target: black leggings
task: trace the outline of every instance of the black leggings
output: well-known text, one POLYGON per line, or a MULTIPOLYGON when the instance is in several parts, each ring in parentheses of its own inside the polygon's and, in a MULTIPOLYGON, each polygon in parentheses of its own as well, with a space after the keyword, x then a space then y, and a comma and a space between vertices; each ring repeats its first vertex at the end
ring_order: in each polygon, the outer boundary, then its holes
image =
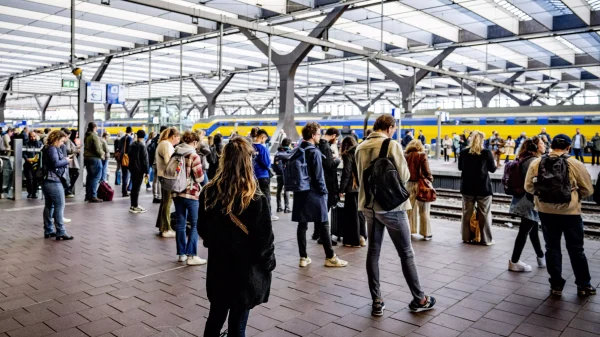
POLYGON ((449 149, 445 148, 443 150, 444 160, 445 162, 449 162, 449 149))
POLYGON ((534 221, 524 218, 522 218, 518 234, 516 238, 513 253, 511 259, 512 262, 515 263, 519 261, 522 252, 525 246, 528 235, 530 239, 537 256, 538 257, 543 257, 544 255, 539 238, 538 231, 538 222, 534 221))
POLYGON ((260 178, 259 180, 258 178, 259 187, 263 194, 267 197, 269 208, 270 213, 272 214, 271 211, 271 203, 270 184, 270 179, 268 178, 260 178))
POLYGON ((143 173, 136 173, 130 172, 131 176, 132 188, 130 196, 131 204, 132 207, 138 207, 139 205, 138 203, 141 186, 143 181, 144 175, 143 173))
MULTIPOLYGON (((332 248, 332 244, 330 232, 330 226, 328 222, 315 222, 315 227, 319 230, 323 248, 325 252, 326 258, 331 258, 335 255, 332 248)), ((306 234, 308 227, 308 222, 299 222, 297 229, 297 239, 299 250, 300 257, 308 257, 306 249, 307 245, 306 234)))

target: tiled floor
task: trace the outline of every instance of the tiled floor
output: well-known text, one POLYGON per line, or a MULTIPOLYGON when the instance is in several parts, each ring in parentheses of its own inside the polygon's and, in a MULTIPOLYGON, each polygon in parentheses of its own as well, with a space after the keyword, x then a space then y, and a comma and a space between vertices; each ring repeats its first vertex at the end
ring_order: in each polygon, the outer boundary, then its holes
MULTIPOLYGON (((546 269, 533 268, 533 272, 524 274, 512 273, 506 270, 516 231, 493 228, 496 246, 486 247, 461 244, 458 223, 441 220, 433 221, 434 239, 429 243, 413 238, 422 286, 436 297, 439 303, 434 311, 414 315, 405 309, 411 297, 401 273, 400 261, 390 241, 386 241, 381 256, 381 275, 387 310, 382 318, 370 317, 370 301, 365 269, 366 248, 357 249, 338 247, 335 252, 351 263, 345 269, 327 269, 322 266, 323 249, 312 241, 308 245, 313 264, 303 270, 299 268, 294 224, 284 215, 282 220, 274 223, 278 267, 274 272, 270 301, 252 310, 247 332, 249 336, 343 336, 412 336, 468 336, 472 337, 501 336, 592 336, 600 334, 600 295, 585 300, 576 296, 571 269, 565 254, 564 271, 569 283, 561 299, 549 298, 546 269)), ((111 203, 88 205, 76 200, 67 207, 66 216, 74 220, 66 226, 74 241, 62 242, 42 238, 42 201, 0 201, 0 337, 78 336, 171 336, 175 337, 202 336, 209 305, 205 291, 205 267, 184 267, 176 262, 174 239, 157 238, 154 226, 157 206, 150 204, 152 198, 144 192, 141 203, 149 209, 148 213, 136 215, 128 213, 128 200, 117 198, 111 203)), ((586 249, 595 286, 600 282, 600 241, 586 241, 586 249)), ((529 263, 535 264, 535 257, 529 244, 522 257, 529 263)), ((200 248, 201 255, 206 257, 206 250, 200 248)))

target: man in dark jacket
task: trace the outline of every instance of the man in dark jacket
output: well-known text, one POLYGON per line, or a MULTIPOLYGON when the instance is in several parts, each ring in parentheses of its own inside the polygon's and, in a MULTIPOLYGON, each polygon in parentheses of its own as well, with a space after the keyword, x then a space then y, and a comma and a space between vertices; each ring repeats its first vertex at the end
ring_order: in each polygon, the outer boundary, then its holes
POLYGON ((583 152, 587 144, 587 142, 585 136, 581 133, 579 128, 576 128, 576 133, 572 138, 573 146, 572 144, 573 151, 575 158, 581 161, 582 162, 584 162, 583 156, 583 152))
MULTIPOLYGON (((129 183, 129 166, 124 165, 123 161, 124 154, 119 158, 121 164, 122 176, 122 193, 123 197, 128 197, 129 195, 128 191, 127 191, 129 183)), ((120 149, 123 154, 129 153, 128 152, 133 142, 133 134, 132 129, 129 125, 126 129, 126 134, 121 138, 120 143, 120 149)))
POLYGON ((424 135, 423 136, 423 131, 421 130, 419 130, 419 134, 418 138, 424 146, 426 143, 426 139, 424 135))
POLYGON ((97 133, 97 126, 94 122, 90 122, 88 125, 84 140, 84 161, 87 173, 86 182, 86 201, 96 203, 103 201, 97 197, 97 192, 102 174, 102 159, 105 155, 100 138, 97 133))
POLYGON ((290 146, 291 144, 291 139, 285 137, 281 142, 281 146, 279 147, 272 164, 272 168, 276 175, 277 183, 277 191, 276 195, 277 205, 277 212, 291 213, 289 206, 289 193, 284 190, 284 183, 283 170, 285 163, 289 157, 291 150, 290 146), (281 207, 281 196, 283 192, 283 195, 285 210, 281 207))
POLYGON ((401 144, 404 149, 414 138, 412 131, 407 131, 403 139, 402 140, 401 144))
POLYGON ((596 164, 600 165, 600 135, 597 131, 595 135, 591 140, 592 144, 591 152, 592 150, 592 165, 596 164))
MULTIPOLYGON (((328 210, 337 204, 339 197, 339 186, 337 174, 337 169, 342 159, 335 157, 331 148, 331 144, 337 145, 337 140, 340 134, 339 130, 335 128, 329 128, 319 142, 318 147, 323 156, 322 163, 326 186, 329 193, 328 196, 328 210)), ((314 239, 319 239, 316 223, 312 237, 314 239)), ((333 245, 338 245, 334 240, 333 245)), ((318 241, 319 245, 322 241, 318 241)))
MULTIPOLYGON (((302 129, 303 142, 299 145, 305 152, 305 156, 309 177, 310 175, 310 190, 298 192, 294 192, 292 216, 292 221, 298 222, 297 235, 300 257, 299 267, 305 267, 311 263, 306 251, 306 232, 308 228, 308 222, 314 222, 317 228, 319 228, 326 257, 325 264, 326 267, 345 267, 347 262, 339 259, 335 254, 332 248, 328 218, 327 196, 328 192, 325 181, 321 152, 314 146, 319 143, 320 137, 320 125, 315 122, 308 122, 302 129)), ((294 161, 294 156, 289 159, 294 161)))
POLYGON ((129 211, 131 213, 142 213, 146 212, 146 209, 138 205, 139 194, 144 176, 148 174, 149 169, 148 160, 148 156, 144 141, 146 135, 144 130, 137 130, 137 141, 130 145, 127 151, 130 160, 129 167, 127 168, 131 175, 132 186, 131 197, 131 205, 129 211))

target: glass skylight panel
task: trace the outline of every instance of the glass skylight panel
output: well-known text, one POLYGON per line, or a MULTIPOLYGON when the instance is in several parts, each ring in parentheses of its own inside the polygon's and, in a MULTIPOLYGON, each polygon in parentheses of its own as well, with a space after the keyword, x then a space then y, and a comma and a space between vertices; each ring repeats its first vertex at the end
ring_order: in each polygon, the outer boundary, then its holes
POLYGON ((577 47, 572 43, 560 36, 555 36, 555 39, 564 45, 569 48, 577 54, 584 54, 585 52, 579 48, 577 47))
POLYGON ((488 54, 492 56, 492 58, 488 57, 488 62, 492 62, 494 61, 493 57, 497 57, 500 59, 514 63, 523 67, 528 67, 528 57, 520 53, 516 52, 509 48, 503 46, 499 44, 487 44, 489 45, 475 46, 470 47, 486 54, 486 50, 488 54))
POLYGON ((530 42, 535 44, 542 48, 543 48, 556 55, 573 64, 575 63, 575 51, 562 42, 555 38, 547 37, 548 38, 531 39, 530 42))
POLYGON ((519 21, 516 17, 501 9, 497 8, 495 3, 489 2, 486 0, 454 0, 454 3, 458 4, 476 14, 500 26, 517 35, 519 34, 519 21))
POLYGON ((214 8, 206 6, 199 4, 197 4, 183 0, 162 0, 162 1, 190 8, 198 9, 204 11, 211 13, 225 16, 233 18, 237 18, 239 17, 235 14, 214 8))
POLYGON ((588 4, 592 9, 592 10, 597 11, 595 10, 600 10, 600 0, 586 0, 588 4))
MULTIPOLYGON (((339 18, 334 25, 333 28, 374 40, 381 41, 381 30, 371 26, 348 20, 349 19, 339 18)), ((404 37, 390 33, 386 31, 383 31, 383 42, 400 48, 407 49, 408 47, 408 39, 404 37)), ((310 22, 320 23, 323 17, 309 19, 310 22)))
POLYGON ((286 14, 287 10, 287 0, 238 0, 238 1, 261 8, 262 8, 278 13, 282 14, 286 14))
POLYGON ((493 0, 494 2, 514 15, 521 21, 525 21, 532 20, 532 17, 518 8, 513 5, 509 2, 505 0, 493 0))
MULTIPOLYGON (((458 42, 459 38, 459 29, 435 17, 411 7, 395 2, 388 2, 383 5, 383 15, 395 20, 411 25, 445 38, 451 41, 458 42)), ((381 15, 382 11, 381 5, 368 6, 367 9, 381 15)))

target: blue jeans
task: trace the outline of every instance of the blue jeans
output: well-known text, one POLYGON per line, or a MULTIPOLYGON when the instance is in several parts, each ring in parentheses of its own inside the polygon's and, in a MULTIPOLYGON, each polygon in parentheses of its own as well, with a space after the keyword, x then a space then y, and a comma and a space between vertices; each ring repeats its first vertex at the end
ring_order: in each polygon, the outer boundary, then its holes
POLYGON ((549 281, 552 287, 562 289, 567 281, 562 278, 562 264, 561 241, 562 235, 564 234, 566 246, 570 259, 572 268, 575 276, 575 282, 577 286, 585 286, 590 285, 591 278, 588 265, 587 259, 584 252, 584 230, 581 215, 571 215, 551 214, 539 212, 544 239, 546 243, 546 256, 547 270, 550 275, 549 281))
POLYGON ((86 169, 87 174, 86 181, 86 201, 97 197, 97 191, 100 181, 102 177, 102 160, 98 158, 85 158, 84 162, 86 169))
POLYGON ((228 329, 228 337, 244 337, 246 336, 245 332, 250 310, 238 309, 231 309, 226 306, 219 303, 211 303, 210 308, 209 315, 205 326, 204 337, 216 337, 220 336, 220 332, 229 312, 228 329))
POLYGON ((199 201, 197 200, 189 199, 181 197, 175 197, 173 199, 176 211, 176 233, 177 255, 182 255, 197 256, 198 235, 197 228, 199 201), (186 221, 189 217, 191 224, 191 231, 189 239, 187 239, 186 232, 186 221))
POLYGON ((414 299, 420 301, 425 297, 424 293, 420 285, 414 254, 411 244, 411 236, 408 217, 405 211, 399 211, 383 213, 375 213, 375 220, 372 211, 365 211, 364 213, 368 227, 368 249, 366 262, 366 266, 369 286, 372 298, 374 301, 382 298, 380 287, 379 264, 379 259, 384 236, 384 231, 386 228, 400 258, 403 275, 414 299))
POLYGON ((56 233, 57 236, 66 235, 66 231, 64 226, 63 219, 65 204, 65 195, 64 188, 61 182, 58 182, 45 180, 42 185, 42 191, 44 196, 45 206, 43 213, 44 227, 44 234, 51 234, 56 233), (56 232, 54 231, 53 224, 56 229, 56 232))
POLYGON ((102 171, 101 180, 107 182, 108 164, 108 160, 102 160, 102 171))

